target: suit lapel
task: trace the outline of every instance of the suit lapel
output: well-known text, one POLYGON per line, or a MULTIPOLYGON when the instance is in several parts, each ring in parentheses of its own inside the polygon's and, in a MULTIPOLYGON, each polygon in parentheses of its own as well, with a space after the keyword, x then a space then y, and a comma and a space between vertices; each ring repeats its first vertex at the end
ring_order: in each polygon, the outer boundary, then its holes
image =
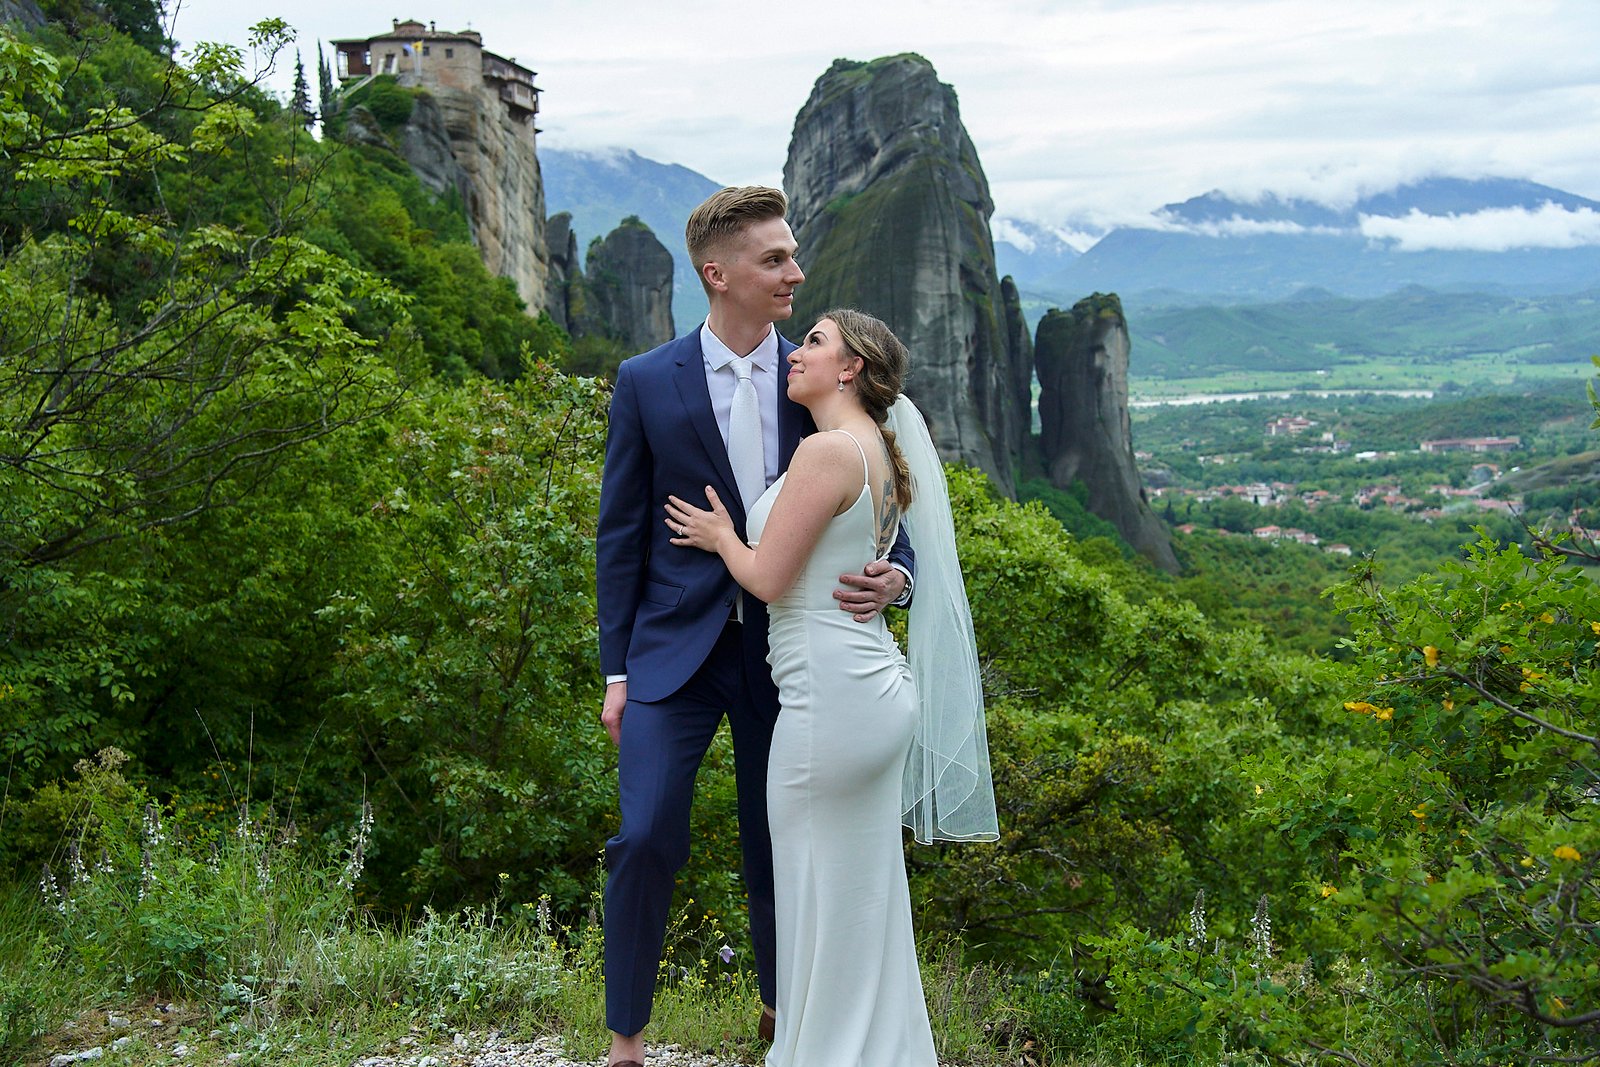
MULTIPOLYGON (((686 336, 675 357, 673 380, 690 422, 706 453, 721 484, 717 487, 726 507, 742 526, 744 510, 723 439, 712 408, 704 368, 704 359, 697 330, 686 336)), ((704 506, 700 500, 689 502, 697 506, 704 506)))
POLYGON ((779 472, 787 469, 809 420, 809 415, 804 407, 788 398, 784 373, 787 355, 797 347, 779 333, 779 385, 779 472))

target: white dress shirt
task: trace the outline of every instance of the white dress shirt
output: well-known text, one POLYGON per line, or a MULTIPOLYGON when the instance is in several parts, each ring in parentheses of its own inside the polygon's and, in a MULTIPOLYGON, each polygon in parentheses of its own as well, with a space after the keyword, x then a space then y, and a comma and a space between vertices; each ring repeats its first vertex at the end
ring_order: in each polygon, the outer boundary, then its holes
MULTIPOLYGON (((779 381, 778 335, 775 328, 770 328, 764 338, 748 356, 752 362, 752 380, 760 407, 765 468, 764 481, 769 487, 779 475, 779 438, 778 423, 779 381)), ((714 333, 707 322, 699 330, 705 371, 712 408, 726 449, 729 443, 731 406, 739 377, 727 366, 733 359, 746 354, 732 352, 714 333)))

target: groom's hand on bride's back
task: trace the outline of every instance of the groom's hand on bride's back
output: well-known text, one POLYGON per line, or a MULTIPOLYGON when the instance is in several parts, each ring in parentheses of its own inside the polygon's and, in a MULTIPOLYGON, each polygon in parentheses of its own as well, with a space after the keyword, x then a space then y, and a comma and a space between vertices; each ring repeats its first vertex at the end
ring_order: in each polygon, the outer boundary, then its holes
POLYGON ((623 713, 627 698, 627 684, 624 680, 607 684, 605 691, 601 719, 613 744, 619 744, 623 713))
POLYGON ((839 579, 843 587, 835 590, 834 595, 841 610, 850 612, 856 622, 868 622, 889 605, 897 601, 905 591, 907 582, 905 573, 886 561, 877 560, 867 564, 862 574, 842 574, 839 579))

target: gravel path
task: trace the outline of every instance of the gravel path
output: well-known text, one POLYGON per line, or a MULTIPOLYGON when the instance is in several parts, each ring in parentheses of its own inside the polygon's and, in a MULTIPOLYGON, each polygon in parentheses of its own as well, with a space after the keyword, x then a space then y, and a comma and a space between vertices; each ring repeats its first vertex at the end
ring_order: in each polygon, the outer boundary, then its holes
MULTIPOLYGON (((546 1037, 529 1042, 505 1041, 492 1034, 478 1042, 470 1042, 461 1036, 450 1049, 423 1049, 397 1056, 369 1056, 355 1061, 354 1067, 604 1067, 605 1058, 577 1061, 566 1058, 557 1039, 546 1037)), ((740 1067, 739 1061, 719 1058, 686 1050, 676 1045, 647 1047, 646 1067, 740 1067)))
MULTIPOLYGON (((34 1061, 41 1067, 99 1067, 95 1061, 134 1062, 142 1064, 170 1064, 177 1067, 227 1067, 246 1058, 241 1052, 220 1053, 207 1041, 193 1044, 166 1036, 170 1031, 163 1018, 134 1019, 140 1012, 106 1013, 102 1022, 97 1011, 92 1017, 94 1027, 81 1027, 73 1021, 66 1028, 77 1039, 55 1043, 59 1050, 64 1043, 67 1049, 34 1061)), ((448 1041, 425 1039, 413 1034, 401 1037, 395 1052, 354 1058, 350 1067, 605 1067, 604 1056, 583 1060, 568 1059, 557 1037, 543 1036, 527 1041, 509 1040, 496 1031, 454 1035, 448 1041)), ((740 1060, 705 1054, 669 1044, 647 1046, 646 1067, 749 1067, 740 1060)), ((156 1015, 171 1012, 171 1004, 156 1008, 156 1015)), ((212 1031, 210 1040, 221 1039, 221 1031, 212 1031)))

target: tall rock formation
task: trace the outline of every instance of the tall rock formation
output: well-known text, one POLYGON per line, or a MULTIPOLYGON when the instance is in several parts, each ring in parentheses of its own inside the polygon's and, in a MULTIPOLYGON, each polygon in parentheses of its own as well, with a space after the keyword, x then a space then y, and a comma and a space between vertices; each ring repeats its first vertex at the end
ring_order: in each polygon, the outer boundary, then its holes
POLYGON ((532 135, 519 117, 504 107, 499 98, 486 89, 461 90, 436 85, 418 99, 411 122, 437 115, 437 128, 413 135, 410 122, 401 152, 426 184, 439 162, 436 145, 443 140, 456 167, 436 171, 449 176, 462 195, 473 237, 488 271, 512 280, 531 315, 543 309, 549 268, 544 232, 545 208, 542 180, 532 135))
POLYGON ((570 213, 561 212, 547 219, 546 228, 547 258, 551 268, 548 275, 544 308, 554 322, 570 335, 573 331, 572 318, 572 287, 582 282, 577 242, 570 213))
POLYGON ((1079 480, 1088 488, 1088 509, 1114 524, 1125 541, 1159 567, 1174 573, 1180 570, 1165 527, 1154 514, 1145 497, 1135 463, 1128 410, 1129 333, 1118 297, 1097 294, 1077 302, 1069 313, 1052 308, 1039 323, 1034 352, 1039 383, 1040 453, 1048 478, 1057 488, 1066 489, 1079 480))
POLYGON ((793 330, 805 330, 820 312, 837 305, 853 306, 883 318, 909 346, 912 363, 906 391, 924 413, 943 458, 980 467, 1006 494, 1012 494, 1029 427, 1028 360, 1012 343, 988 222, 994 208, 981 164, 960 119, 956 96, 925 59, 909 53, 863 63, 839 59, 820 77, 796 119, 783 178, 791 203, 790 219, 809 280, 797 291, 793 330))
MULTIPOLYGON (((530 315, 544 308, 549 274, 543 184, 536 149, 538 97, 534 71, 484 48, 481 35, 473 30, 443 31, 415 20, 394 20, 391 30, 371 37, 333 40, 337 75, 355 105, 375 79, 392 79, 414 96, 413 107, 398 138, 398 149, 424 184, 440 195, 459 194, 482 260, 491 272, 512 280, 530 315)), ((345 131, 348 139, 370 143, 375 132, 370 113, 345 131)))
POLYGON ((630 216, 604 238, 591 241, 584 266, 580 267, 577 238, 570 215, 562 211, 548 220, 547 231, 551 268, 545 310, 572 338, 601 337, 616 341, 629 355, 656 347, 675 336, 672 314, 673 257, 639 218, 630 216))
POLYGON ((631 216, 604 238, 591 243, 586 254, 585 273, 587 304, 583 321, 576 322, 578 334, 601 333, 621 342, 631 352, 643 352, 673 338, 672 297, 673 261, 670 253, 643 222, 631 216))

